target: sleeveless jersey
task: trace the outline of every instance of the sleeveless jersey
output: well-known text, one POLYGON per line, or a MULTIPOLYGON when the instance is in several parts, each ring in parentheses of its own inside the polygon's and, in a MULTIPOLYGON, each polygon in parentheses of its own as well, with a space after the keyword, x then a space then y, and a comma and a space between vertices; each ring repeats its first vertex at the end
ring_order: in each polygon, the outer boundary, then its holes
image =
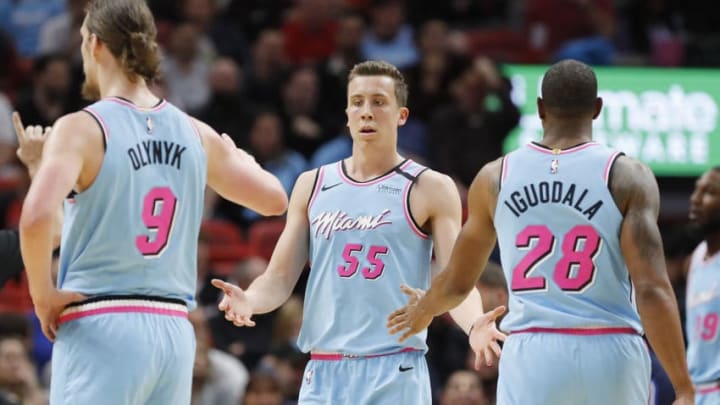
POLYGON ((91 187, 65 200, 65 216, 61 247, 58 286, 91 296, 104 295, 143 295, 183 299, 192 310, 195 304, 197 242, 201 220, 206 179, 206 157, 199 135, 187 115, 172 105, 164 101, 152 109, 140 109, 123 99, 110 96, 84 109, 95 118, 104 133, 106 150, 99 172, 91 187))
POLYGON ((720 380, 720 326, 720 254, 716 254, 706 260, 707 246, 703 241, 693 253, 688 280, 686 293, 686 330, 688 338, 687 360, 692 380, 695 384, 709 383, 720 380))
POLYGON ((623 218, 609 190, 608 181, 613 163, 620 153, 592 141, 566 150, 554 151, 533 142, 505 156, 501 172, 501 185, 494 219, 505 277, 508 281, 509 299, 509 312, 501 322, 502 329, 509 332, 538 328, 632 328, 641 333, 639 316, 635 307, 631 281, 620 249, 619 236, 623 218))
POLYGON ((369 354, 388 353, 408 347, 426 350, 426 332, 413 336, 400 347, 396 336, 391 336, 386 327, 387 318, 391 312, 407 304, 408 298, 399 288, 404 283, 415 288, 428 289, 431 278, 432 239, 415 224, 408 207, 409 195, 415 179, 427 168, 407 159, 387 174, 370 181, 358 182, 345 175, 343 163, 338 162, 320 167, 308 207, 311 269, 305 296, 305 315, 298 340, 299 347, 304 351, 340 352, 350 354, 369 354))

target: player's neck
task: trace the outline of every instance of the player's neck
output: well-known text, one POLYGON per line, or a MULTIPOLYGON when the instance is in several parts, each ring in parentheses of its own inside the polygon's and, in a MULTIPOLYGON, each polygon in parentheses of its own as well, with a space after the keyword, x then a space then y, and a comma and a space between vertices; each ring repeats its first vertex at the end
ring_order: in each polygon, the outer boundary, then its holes
POLYGON ((130 81, 123 73, 110 72, 104 76, 98 73, 98 82, 101 98, 110 97, 119 97, 125 99, 142 108, 151 108, 157 104, 160 99, 149 90, 144 79, 140 78, 135 82, 130 81))
POLYGON ((360 181, 364 181, 378 177, 388 172, 405 159, 397 153, 397 148, 388 148, 385 150, 379 150, 379 148, 374 148, 370 145, 360 145, 356 143, 353 146, 353 152, 351 157, 345 161, 345 166, 348 173, 353 179, 360 181))
POLYGON ((716 253, 720 252, 720 232, 717 232, 706 236, 705 239, 707 246, 707 250, 706 257, 713 257, 716 253))
POLYGON ((556 120, 545 120, 543 123, 543 128, 544 134, 541 143, 546 146, 555 149, 566 149, 577 145, 583 143, 592 141, 592 121, 586 121, 570 120, 566 121, 556 120))

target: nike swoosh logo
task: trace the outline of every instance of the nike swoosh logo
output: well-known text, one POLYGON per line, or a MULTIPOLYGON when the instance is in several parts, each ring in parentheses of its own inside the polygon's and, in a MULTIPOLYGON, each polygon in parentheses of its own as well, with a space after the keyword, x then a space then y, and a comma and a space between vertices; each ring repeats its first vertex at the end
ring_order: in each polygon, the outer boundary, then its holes
POLYGON ((401 372, 405 372, 410 370, 414 368, 415 367, 409 366, 411 367, 403 367, 401 364, 399 367, 399 371, 401 372))
POLYGON ((337 184, 328 185, 324 185, 321 187, 321 191, 325 191, 340 185, 341 183, 335 183, 337 184))

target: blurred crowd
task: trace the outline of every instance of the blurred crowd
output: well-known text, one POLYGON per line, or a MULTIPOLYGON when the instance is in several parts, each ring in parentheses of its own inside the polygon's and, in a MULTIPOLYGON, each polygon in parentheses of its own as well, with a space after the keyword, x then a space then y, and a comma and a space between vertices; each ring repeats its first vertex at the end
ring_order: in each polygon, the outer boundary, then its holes
MULTIPOLYGON (((344 125, 346 75, 355 63, 369 59, 387 60, 402 69, 410 86, 410 120, 399 130, 400 153, 452 176, 463 192, 483 164, 502 154, 502 141, 517 125, 521 114, 510 98, 511 87, 501 68, 504 63, 547 63, 570 57, 594 65, 717 66, 720 62, 719 14, 709 12, 712 1, 638 0, 148 0, 157 20, 159 42, 163 52, 162 79, 152 85, 156 93, 228 135, 282 181, 289 193, 300 172, 350 155, 351 142, 344 125)), ((294 345, 302 317, 302 281, 295 295, 278 311, 256 317, 256 328, 235 328, 216 311, 217 292, 208 282, 213 277, 228 279, 243 287, 263 272, 283 224, 283 218, 262 219, 258 214, 229 203, 208 190, 198 258, 198 310, 191 315, 198 339, 192 404, 291 404, 297 396, 307 358, 294 345)), ((9 113, 17 109, 26 124, 49 126, 60 116, 88 104, 80 96, 82 73, 79 32, 87 0, 0 0, 0 226, 16 227, 28 180, 15 157, 16 142, 9 113)), ((0 403, 43 404, 51 348, 38 329, 24 276, 9 282, 0 293, 0 403)), ((446 318, 438 318, 430 328, 428 357, 436 400, 441 404, 492 403, 498 368, 488 366, 475 373, 465 334, 446 318)), ((681 296, 688 254, 694 245, 681 226, 667 228, 668 269, 681 296)), ((486 309, 502 303, 508 298, 501 269, 492 263, 479 281, 486 309)))

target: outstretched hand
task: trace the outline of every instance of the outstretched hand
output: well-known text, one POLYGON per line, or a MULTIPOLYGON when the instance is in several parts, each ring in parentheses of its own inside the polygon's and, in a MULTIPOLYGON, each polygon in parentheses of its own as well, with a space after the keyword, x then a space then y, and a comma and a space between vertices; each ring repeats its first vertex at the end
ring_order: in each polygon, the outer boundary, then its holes
POLYGON ((469 337, 469 344, 475 354, 475 369, 480 369, 484 360, 486 366, 492 366, 495 358, 499 359, 501 354, 501 349, 498 341, 505 341, 506 335, 499 331, 496 325, 496 321, 507 309, 503 306, 499 306, 487 312, 478 318, 473 324, 469 337))
POLYGON ((406 340, 406 339, 422 331, 428 327, 434 317, 426 312, 420 305, 425 292, 419 289, 415 289, 403 284, 400 288, 402 292, 409 296, 409 300, 407 305, 391 313, 388 319, 387 326, 390 334, 395 334, 403 332, 399 339, 400 344, 406 340))
POLYGON ((223 297, 221 301, 218 305, 219 310, 225 312, 225 318, 236 326, 246 326, 250 327, 255 326, 255 322, 250 319, 253 314, 252 307, 243 290, 239 287, 219 279, 213 279, 210 284, 223 291, 223 297))
POLYGON ((24 127, 20 116, 18 112, 13 112, 12 117, 14 127, 18 141, 17 156, 21 161, 29 170, 33 174, 41 161, 44 144, 48 136, 52 130, 52 127, 45 127, 34 125, 24 127))

